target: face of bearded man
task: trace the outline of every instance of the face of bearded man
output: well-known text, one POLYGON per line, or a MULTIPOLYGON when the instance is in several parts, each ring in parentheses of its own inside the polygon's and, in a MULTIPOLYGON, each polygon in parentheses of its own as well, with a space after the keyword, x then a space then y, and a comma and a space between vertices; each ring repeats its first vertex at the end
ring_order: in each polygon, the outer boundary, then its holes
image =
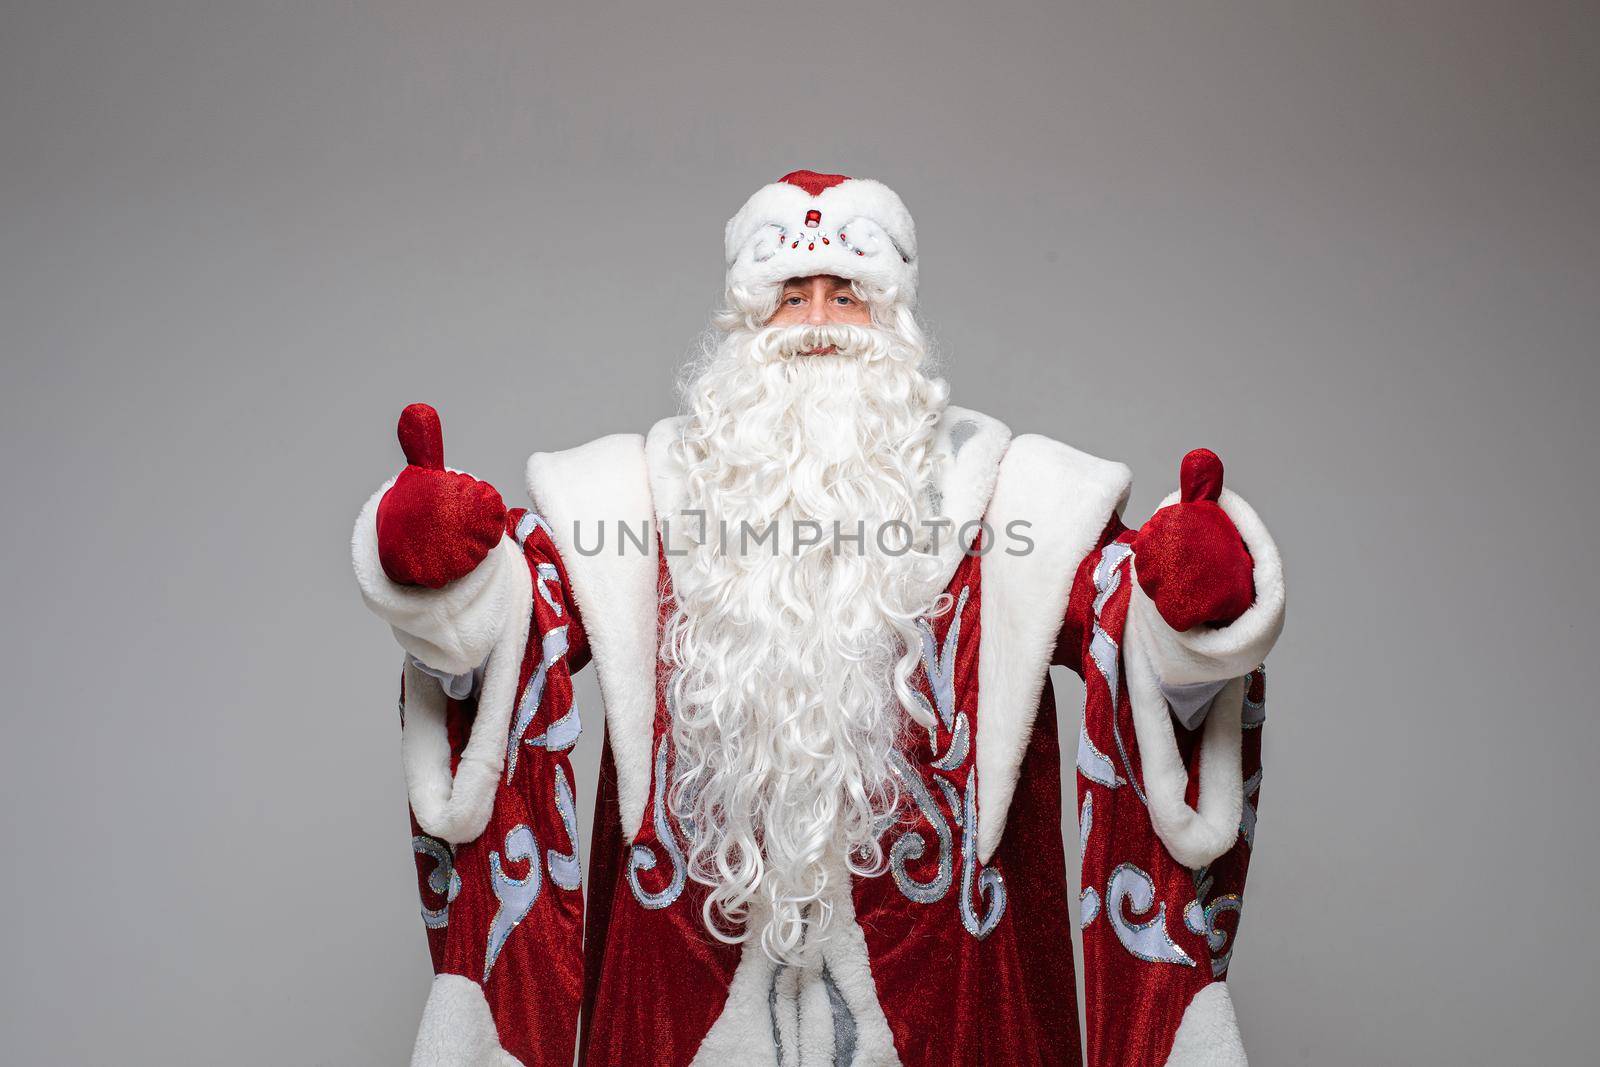
POLYGON ((676 607, 667 628, 675 752, 670 804, 691 837, 690 875, 708 887, 705 924, 718 937, 738 941, 756 933, 769 957, 794 963, 826 937, 835 893, 848 891, 848 871, 877 874, 884 864, 878 837, 899 801, 889 758, 912 716, 923 717, 908 688, 921 644, 915 621, 936 606, 933 560, 924 549, 934 427, 948 398, 946 385, 920 372, 927 346, 908 310, 890 307, 886 325, 753 326, 749 315, 727 329, 687 379, 689 420, 676 448, 686 476, 687 508, 704 512, 674 572, 676 607), (918 546, 905 551, 912 530, 918 546))

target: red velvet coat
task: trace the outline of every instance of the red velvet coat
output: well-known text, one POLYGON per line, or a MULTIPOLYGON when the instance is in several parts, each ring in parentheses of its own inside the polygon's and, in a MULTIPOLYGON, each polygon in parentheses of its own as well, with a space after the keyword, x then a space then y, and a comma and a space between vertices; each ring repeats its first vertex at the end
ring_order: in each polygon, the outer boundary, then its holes
POLYGON ((358 526, 357 571, 369 600, 410 649, 403 703, 419 887, 437 981, 418 1036, 417 1063, 571 1064, 575 1042, 583 1064, 1075 1064, 1085 1061, 1076 1002, 1057 714, 1046 668, 1062 664, 1084 675, 1088 697, 1076 740, 1087 1061, 1093 1065, 1243 1062, 1226 985, 1254 831, 1263 697, 1259 657, 1276 635, 1283 599, 1275 549, 1244 502, 1224 497, 1257 561, 1258 604, 1239 622, 1206 639, 1164 631, 1133 581, 1131 539, 1117 515, 1127 490, 1126 470, 1037 437, 1011 441, 999 424, 953 408, 942 436, 950 461, 942 496, 952 520, 984 518, 999 532, 1026 521, 1030 552, 949 553, 952 610, 927 621, 919 688, 938 721, 934 731, 915 730, 897 765, 908 801, 886 836, 887 871, 851 880, 817 969, 777 968, 757 949, 710 938, 700 917, 704 890, 686 876, 684 832, 662 803, 672 738, 656 641, 671 595, 670 518, 682 494, 655 448, 619 437, 530 462, 530 484, 541 515, 513 511, 490 579, 452 611, 494 623, 424 634, 443 602, 404 602, 363 569, 358 526), (567 754, 577 737, 571 675, 592 659, 600 671, 607 732, 586 888, 577 885, 576 785, 567 754), (642 505, 640 558, 591 552, 583 515, 628 515, 642 505), (1188 730, 1167 711, 1167 687, 1223 683, 1203 721, 1188 730), (450 699, 439 680, 486 642, 491 652, 471 695, 450 699), (490 589, 513 589, 497 616, 483 608, 490 589))

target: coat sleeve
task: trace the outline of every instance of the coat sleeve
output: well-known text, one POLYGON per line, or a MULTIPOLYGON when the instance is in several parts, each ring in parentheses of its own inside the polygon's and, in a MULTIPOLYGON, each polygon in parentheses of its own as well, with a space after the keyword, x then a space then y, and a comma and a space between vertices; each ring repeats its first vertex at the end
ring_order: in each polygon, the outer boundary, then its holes
POLYGON ((562 561, 542 520, 528 511, 511 511, 503 539, 475 571, 438 591, 399 586, 389 581, 377 563, 371 510, 364 511, 355 536, 355 570, 369 608, 390 624, 406 653, 401 696, 402 744, 422 918, 435 976, 417 1034, 412 1063, 429 1067, 571 1064, 583 985, 583 910, 574 773, 568 757, 582 727, 571 677, 588 659, 588 644, 562 561))
POLYGON ((1085 967, 1088 1064, 1244 1064, 1245 1056, 1225 979, 1233 951, 1254 835, 1264 703, 1263 659, 1281 630, 1284 605, 1282 571, 1277 549, 1249 505, 1227 490, 1220 502, 1238 527, 1255 561, 1256 603, 1230 626, 1176 632, 1166 625, 1137 584, 1131 532, 1114 518, 1077 570, 1055 658, 1084 675, 1086 697, 1076 759, 1082 867, 1080 911, 1085 967))

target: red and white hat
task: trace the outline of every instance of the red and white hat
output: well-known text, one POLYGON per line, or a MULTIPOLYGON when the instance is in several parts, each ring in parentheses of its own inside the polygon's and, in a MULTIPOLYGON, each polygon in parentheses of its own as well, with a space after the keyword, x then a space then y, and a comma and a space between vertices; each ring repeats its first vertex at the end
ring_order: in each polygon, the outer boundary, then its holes
POLYGON ((898 195, 880 182, 800 169, 755 192, 725 228, 726 286, 753 290, 778 286, 790 278, 831 274, 893 291, 895 300, 914 306, 918 267, 914 222, 898 195))

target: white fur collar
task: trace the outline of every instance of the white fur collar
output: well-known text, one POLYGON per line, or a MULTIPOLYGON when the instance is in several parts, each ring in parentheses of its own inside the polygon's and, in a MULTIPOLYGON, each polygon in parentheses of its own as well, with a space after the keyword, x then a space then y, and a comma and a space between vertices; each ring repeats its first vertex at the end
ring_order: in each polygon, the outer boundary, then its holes
MULTIPOLYGON (((536 509, 549 524, 570 579, 590 645, 606 709, 609 742, 617 771, 622 832, 630 841, 641 825, 649 789, 657 646, 657 515, 666 518, 683 511, 683 479, 667 448, 682 418, 658 421, 646 441, 637 435, 613 435, 567 451, 532 454, 526 467, 527 489, 536 509), (648 552, 617 544, 617 523, 646 533, 648 552), (601 552, 593 552, 603 522, 607 539, 601 552), (580 539, 588 554, 578 551, 580 539)), ((954 533, 983 515, 1011 435, 1007 426, 983 414, 948 406, 936 435, 936 511, 953 524, 942 539, 944 570, 940 586, 948 581, 963 555, 954 533)))
POLYGON ((1014 441, 1002 462, 986 518, 1005 546, 987 554, 982 562, 977 745, 979 859, 987 863, 1000 841, 1077 568, 1111 518, 1126 502, 1132 475, 1125 465, 1100 459, 1039 435, 1023 435, 1014 441), (1033 550, 1023 555, 1011 555, 1007 533, 1013 522, 1024 522, 1033 550))
POLYGON ((655 699, 655 658, 657 651, 657 605, 658 551, 641 435, 619 433, 561 452, 532 454, 526 466, 528 496, 548 524, 571 583, 598 677, 606 713, 607 736, 617 771, 619 805, 624 836, 630 841, 641 824, 648 794, 655 699), (644 552, 631 541, 619 541, 619 523, 643 535, 644 552))
MULTIPOLYGON (((978 728, 980 855, 986 861, 998 845, 1076 567, 1127 494, 1130 476, 1124 465, 1104 461, 1043 437, 1026 435, 1013 442, 1004 424, 975 412, 950 406, 938 429, 937 510, 957 528, 984 517, 1001 545, 984 558, 978 728), (1008 523, 1026 521, 1034 551, 1018 557, 1006 552, 1008 523)), ((550 526, 566 567, 596 665, 617 774, 622 831, 631 840, 642 823, 649 787, 657 646, 657 520, 681 512, 683 483, 667 448, 681 421, 667 418, 652 428, 647 441, 637 435, 614 435, 561 453, 534 453, 527 466, 528 494, 550 526), (616 523, 644 532, 649 550, 641 554, 630 543, 619 552, 616 523), (600 521, 607 527, 604 549, 594 552, 600 521)), ((946 583, 963 556, 964 547, 948 536, 943 547, 946 583)))

